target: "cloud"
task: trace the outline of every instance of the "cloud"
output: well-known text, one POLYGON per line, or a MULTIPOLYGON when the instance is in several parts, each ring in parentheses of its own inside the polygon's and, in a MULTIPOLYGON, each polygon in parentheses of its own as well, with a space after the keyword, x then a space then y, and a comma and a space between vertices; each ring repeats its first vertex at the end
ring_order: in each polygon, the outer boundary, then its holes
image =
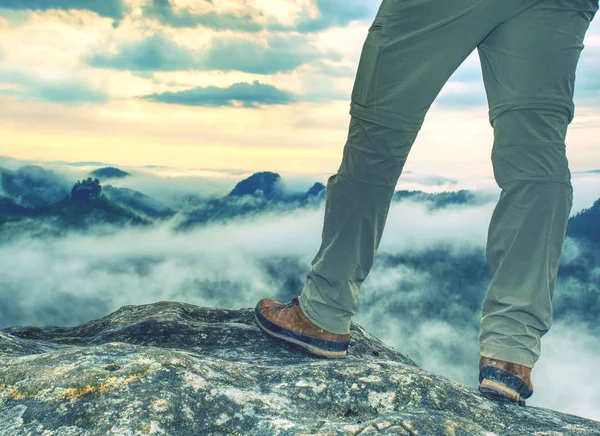
POLYGON ((590 362, 597 362, 600 357, 600 351, 597 345, 598 341, 598 331, 594 332, 576 322, 571 323, 559 322, 554 325, 544 339, 542 355, 532 375, 534 386, 535 394, 528 403, 532 406, 545 407, 561 410, 562 412, 586 417, 600 421, 600 383, 594 373, 597 366, 590 362))
POLYGON ((321 53, 317 48, 307 43, 304 38, 295 36, 270 37, 266 45, 243 38, 215 39, 211 47, 205 51, 195 51, 177 44, 161 35, 153 35, 141 41, 121 45, 116 54, 96 53, 86 58, 88 64, 94 67, 109 68, 121 70, 142 71, 214 70, 227 71, 239 71, 256 74, 271 74, 289 72, 301 65, 321 59, 321 53))
MULTIPOLYGON (((86 59, 90 66, 142 72, 193 70, 241 71, 249 73, 264 75, 289 72, 306 63, 315 61, 317 65, 323 65, 319 50, 299 37, 270 38, 267 46, 243 39, 216 40, 210 49, 205 52, 194 51, 180 45, 160 35, 154 35, 146 39, 122 45, 116 54, 93 54, 86 59)), ((319 81, 307 80, 303 81, 304 93, 298 94, 278 89, 272 85, 262 84, 257 80, 252 83, 235 83, 227 87, 198 87, 181 91, 170 91, 142 96, 143 99, 168 103, 195 106, 235 106, 234 101, 240 101, 244 107, 252 108, 260 104, 287 104, 298 101, 317 102, 349 99, 349 92, 337 89, 328 79, 327 75, 322 75, 319 81)))
POLYGON ((38 83, 32 84, 23 90, 0 90, 0 94, 17 96, 24 99, 34 101, 46 101, 68 105, 78 105, 84 103, 103 103, 108 101, 107 95, 101 91, 94 88, 85 83, 38 83))
POLYGON ((317 32, 335 26, 345 26, 355 20, 372 20, 381 2, 377 1, 351 0, 314 0, 320 14, 314 19, 305 19, 295 27, 298 32, 317 32))
POLYGON ((322 74, 329 77, 338 78, 336 77, 354 79, 356 75, 356 68, 343 65, 331 65, 322 61, 323 60, 319 60, 312 63, 315 68, 314 72, 322 74))
POLYGON ((581 54, 577 69, 574 93, 576 101, 587 105, 600 107, 600 74, 597 73, 600 71, 600 35, 584 48, 581 54))
POLYGON ((71 10, 69 9, 82 10, 88 10, 96 13, 101 16, 119 20, 123 18, 128 9, 123 0, 104 0, 100 1, 96 0, 0 0, 0 9, 3 8, 13 10, 39 10, 44 11, 54 9, 71 10))
POLYGON ((203 64, 206 69, 216 69, 224 71, 235 70, 258 74, 271 74, 291 71, 301 65, 320 58, 319 50, 307 43, 303 37, 287 36, 285 37, 270 37, 267 47, 247 39, 226 40, 218 39, 203 57, 203 64))
POLYGON ((195 14, 187 10, 176 11, 173 6, 170 0, 152 0, 151 4, 144 6, 143 10, 146 17, 158 19, 160 23, 166 25, 177 28, 202 26, 220 30, 227 29, 250 32, 256 32, 262 30, 264 26, 254 21, 252 17, 248 15, 244 15, 240 16, 232 13, 220 13, 216 11, 212 11, 201 14, 195 14))
MULTIPOLYGON (((0 243, 0 328, 17 325, 76 325, 105 315, 126 304, 143 304, 164 300, 183 301, 208 307, 247 308, 266 297, 287 301, 301 291, 306 273, 320 244, 324 207, 323 203, 318 210, 298 210, 265 214, 197 228, 188 233, 175 233, 169 223, 148 229, 115 229, 113 234, 73 234, 60 238, 13 237, 0 243)), ((394 348, 416 360, 423 367, 470 386, 477 387, 478 327, 481 306, 490 275, 484 256, 485 239, 493 204, 461 206, 430 212, 424 204, 404 201, 392 204, 379 252, 369 275, 361 288, 358 312, 353 320, 394 348)), ((594 344, 599 333, 591 297, 600 298, 593 285, 598 279, 590 249, 568 237, 555 293, 555 326, 544 339, 540 361, 532 376, 536 393, 530 404, 600 420, 599 383, 592 373, 600 354, 594 344), (587 305, 581 304, 582 291, 586 293, 587 305)), ((161 178, 143 179, 136 174, 119 182, 123 186, 144 191, 144 186, 172 197, 184 188, 177 179, 161 178)), ((579 178, 574 178, 576 192, 587 198, 599 198, 598 175, 586 174, 586 185, 578 185, 579 178)), ((423 178, 425 191, 445 179, 431 175, 423 178)), ((196 180, 185 192, 202 191, 202 183, 196 180)), ((420 174, 408 173, 416 189, 420 174)), ((70 167, 72 171, 89 171, 88 167, 70 167)), ((312 181, 305 178, 303 190, 312 181)))
POLYGON ((96 53, 89 56, 86 60, 89 65, 94 67, 136 71, 171 71, 197 69, 200 65, 197 54, 192 51, 169 40, 160 35, 153 35, 142 41, 130 42, 124 44, 120 46, 117 54, 100 53, 96 53))
POLYGON ((13 198, 17 203, 27 207, 36 207, 62 200, 65 196, 69 194, 71 186, 63 176, 59 175, 52 171, 37 165, 24 166, 13 172, 11 170, 0 167, 0 186, 5 194, 13 198))
POLYGON ((180 8, 176 9, 173 2, 169 0, 152 0, 151 4, 143 7, 144 15, 148 17, 157 19, 162 24, 177 28, 184 27, 195 27, 199 25, 218 30, 232 30, 248 32, 257 32, 265 29, 272 31, 297 31, 302 33, 317 32, 335 26, 344 26, 354 20, 368 20, 373 18, 380 2, 375 0, 316 0, 315 5, 318 10, 316 18, 304 16, 295 24, 284 24, 277 22, 264 24, 258 20, 265 14, 258 10, 246 8, 247 12, 240 14, 235 14, 231 12, 221 12, 214 10, 203 13, 195 13, 188 9, 180 8))
POLYGON ((176 92, 167 92, 148 95, 141 98, 153 101, 174 104, 194 106, 207 106, 211 107, 228 106, 236 106, 235 102, 239 102, 244 108, 255 108, 261 105, 288 104, 297 100, 296 96, 289 92, 280 90, 272 85, 262 84, 256 79, 252 84, 244 83, 235 83, 230 86, 225 88, 221 88, 213 86, 203 87, 198 87, 188 90, 176 92))
POLYGON ((108 96, 105 92, 94 87, 82 79, 76 79, 57 81, 44 80, 43 78, 35 78, 16 71, 0 69, 0 83, 13 85, 7 89, 0 89, 0 95, 5 95, 16 96, 23 99, 33 101, 45 101, 67 105, 79 105, 85 103, 103 103, 108 101, 108 96))
POLYGON ((450 82, 446 88, 446 90, 443 90, 434 101, 434 105, 449 108, 480 107, 487 107, 487 98, 481 82, 477 83, 464 83, 450 82))
POLYGON ((449 108, 481 107, 487 107, 487 99, 483 82, 479 58, 477 50, 474 50, 457 69, 450 77, 435 100, 434 105, 449 108))
POLYGON ((29 96, 36 97, 43 100, 70 105, 75 105, 83 103, 103 103, 108 101, 108 97, 104 92, 94 88, 86 83, 78 82, 72 82, 70 83, 42 83, 35 87, 29 89, 29 96))

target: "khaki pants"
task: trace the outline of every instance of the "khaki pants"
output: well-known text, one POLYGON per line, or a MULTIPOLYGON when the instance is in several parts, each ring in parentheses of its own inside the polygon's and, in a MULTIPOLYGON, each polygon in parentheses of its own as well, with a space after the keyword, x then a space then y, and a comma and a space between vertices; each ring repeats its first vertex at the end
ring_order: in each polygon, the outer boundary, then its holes
POLYGON ((489 107, 489 121, 494 130, 494 140, 491 156, 495 180, 502 190, 490 223, 485 257, 493 275, 483 304, 479 338, 482 355, 533 367, 539 357, 541 337, 549 330, 552 320, 552 298, 569 215, 572 205, 572 188, 565 147, 567 127, 574 117, 573 95, 576 67, 583 47, 584 36, 598 8, 598 0, 383 0, 363 45, 351 98, 349 131, 340 168, 327 180, 327 196, 321 246, 313 261, 299 300, 302 310, 313 323, 333 333, 347 333, 358 302, 360 286, 369 273, 378 248, 397 181, 429 108, 448 79, 474 49, 478 50, 489 107))

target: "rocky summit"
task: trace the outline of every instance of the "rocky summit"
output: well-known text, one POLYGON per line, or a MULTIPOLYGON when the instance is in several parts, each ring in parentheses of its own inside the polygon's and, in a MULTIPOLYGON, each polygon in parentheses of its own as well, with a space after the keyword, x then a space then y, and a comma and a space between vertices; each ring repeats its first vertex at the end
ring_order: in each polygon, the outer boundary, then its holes
POLYGON ((105 317, 74 327, 13 327, 0 330, 0 435, 7 435, 321 435, 600 435, 600 422, 540 408, 499 403, 485 398, 476 390, 419 368, 412 360, 373 337, 356 323, 352 323, 348 358, 336 360, 314 357, 262 333, 254 322, 253 308, 231 309, 206 308, 180 302, 159 302, 154 304, 124 307, 105 317))

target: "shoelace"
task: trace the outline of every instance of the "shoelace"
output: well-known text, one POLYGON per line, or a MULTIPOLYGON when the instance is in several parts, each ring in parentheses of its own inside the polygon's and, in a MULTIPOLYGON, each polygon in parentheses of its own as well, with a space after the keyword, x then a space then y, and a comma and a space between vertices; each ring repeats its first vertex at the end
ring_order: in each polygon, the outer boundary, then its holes
POLYGON ((283 304, 272 308, 271 310, 275 311, 278 310, 289 310, 294 307, 299 305, 299 302, 297 297, 294 297, 290 303, 283 304))

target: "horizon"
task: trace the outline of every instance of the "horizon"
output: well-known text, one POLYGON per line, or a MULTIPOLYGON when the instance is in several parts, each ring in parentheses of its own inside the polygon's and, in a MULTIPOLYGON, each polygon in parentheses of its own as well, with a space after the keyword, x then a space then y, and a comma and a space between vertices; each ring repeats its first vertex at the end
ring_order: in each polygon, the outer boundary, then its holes
MULTIPOLYGON (((284 174, 300 173, 306 168, 323 173, 334 173, 340 163, 348 129, 350 94, 364 37, 379 5, 380 1, 354 2, 346 11, 325 9, 319 2, 282 0, 275 9, 257 2, 234 1, 199 5, 183 0, 169 1, 160 6, 153 0, 113 0, 103 9, 91 2, 55 1, 55 8, 36 6, 32 9, 22 0, 0 7, 0 106, 4 107, 0 123, 3 133, 1 154, 23 160, 111 161, 116 166, 163 165, 184 170, 200 166, 208 171, 229 170, 252 172, 262 166, 284 174), (241 56, 247 50, 257 56, 241 56), (247 15, 235 21, 240 12, 247 15)), ((478 56, 475 49, 452 75, 431 106, 406 163, 406 169, 419 168, 433 172, 438 165, 471 164, 477 171, 491 173, 490 156, 494 131, 489 124, 487 103, 478 56)), ((600 68, 600 19, 591 22, 578 65, 574 96, 575 116, 567 135, 567 153, 572 171, 600 167, 598 140, 600 136, 600 83, 597 79, 600 68)))

